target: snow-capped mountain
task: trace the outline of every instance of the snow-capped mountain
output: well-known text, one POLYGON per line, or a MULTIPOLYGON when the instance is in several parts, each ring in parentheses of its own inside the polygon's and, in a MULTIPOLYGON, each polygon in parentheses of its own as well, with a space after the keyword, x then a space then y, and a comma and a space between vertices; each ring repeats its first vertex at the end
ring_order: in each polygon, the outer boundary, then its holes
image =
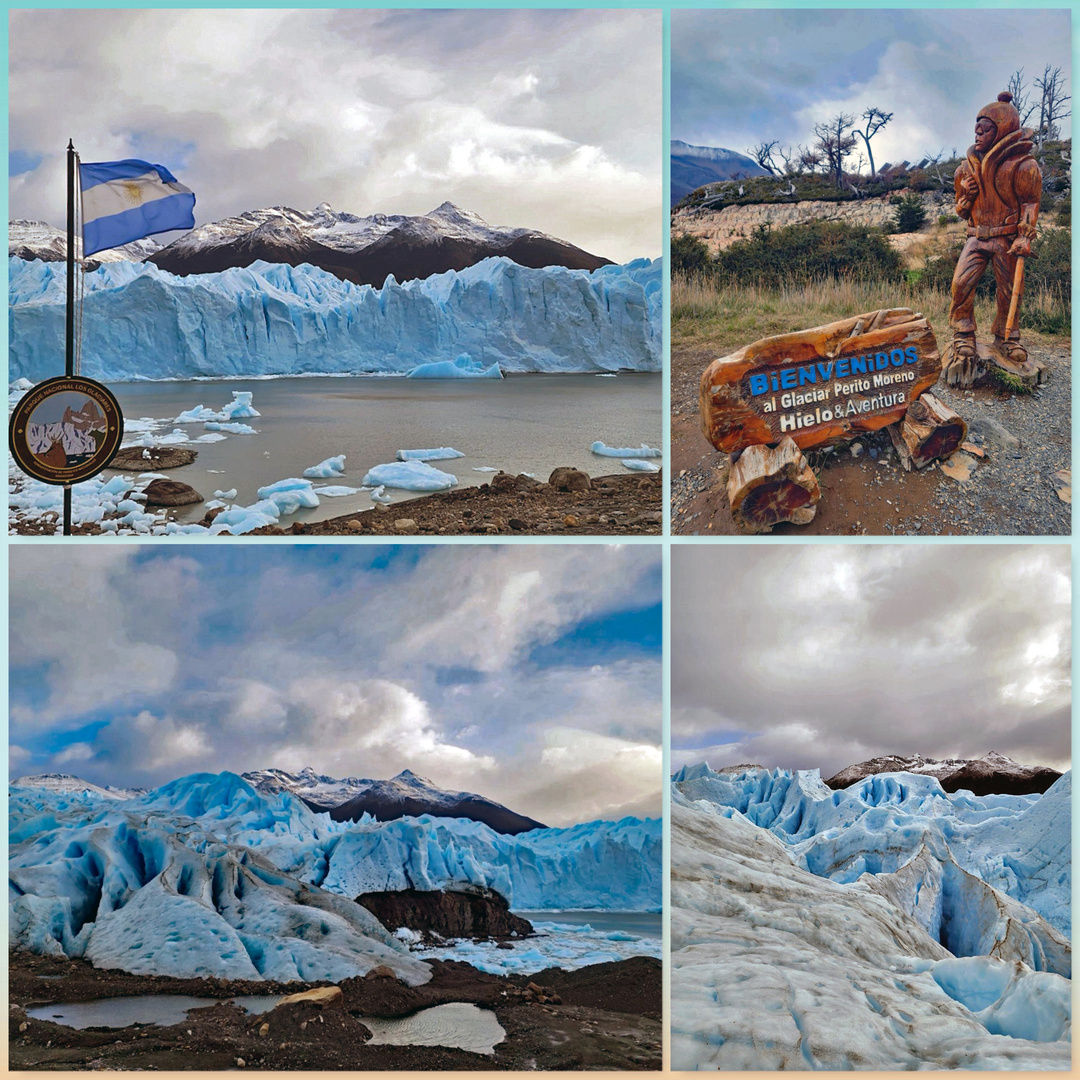
POLYGON ((240 775, 259 792, 270 794, 288 791, 302 799, 311 806, 326 810, 339 805, 355 797, 371 785, 372 780, 353 777, 339 779, 316 773, 311 767, 305 767, 295 774, 276 768, 244 772, 240 775))
POLYGON ((671 196, 673 204, 697 188, 706 184, 730 179, 734 176, 749 177, 768 175, 767 171, 745 154, 723 148, 695 146, 679 140, 672 140, 670 148, 671 186, 671 196))
POLYGON ((39 788, 63 794, 87 794, 115 800, 126 800, 145 794, 147 789, 141 788, 120 788, 107 785, 103 787, 69 774, 38 774, 24 776, 10 782, 12 787, 39 788))
MULTIPOLYGON (((39 259, 46 262, 65 261, 67 254, 66 232, 40 221, 18 219, 9 221, 9 256, 29 260, 39 259)), ((100 251, 93 255, 90 263, 141 261, 161 248, 161 244, 150 237, 117 248, 100 251)), ((77 239, 76 252, 81 252, 81 245, 77 239)))
POLYGON ((473 793, 446 790, 406 769, 391 779, 383 781, 367 781, 367 787, 345 803, 330 810, 330 817, 336 821, 358 821, 365 812, 382 821, 391 821, 406 816, 417 817, 423 814, 449 818, 465 818, 485 824, 498 833, 510 835, 546 828, 542 823, 514 812, 502 805, 473 793))
POLYGON ((832 789, 843 789, 871 775, 890 772, 909 772, 936 777, 946 792, 967 790, 978 796, 993 794, 1030 794, 1045 792, 1062 774, 1046 767, 1021 765, 1005 755, 992 751, 978 759, 931 759, 918 754, 908 757, 887 755, 846 767, 824 782, 832 789))
POLYGON ((375 214, 367 218, 334 210, 325 202, 311 212, 281 206, 254 210, 199 227, 153 254, 148 261, 178 276, 219 272, 261 260, 292 265, 311 264, 353 283, 381 286, 391 274, 400 282, 452 270, 461 270, 489 257, 504 256, 521 265, 536 268, 551 266, 593 270, 610 262, 565 242, 532 229, 493 227, 476 214, 446 202, 425 216, 375 214))

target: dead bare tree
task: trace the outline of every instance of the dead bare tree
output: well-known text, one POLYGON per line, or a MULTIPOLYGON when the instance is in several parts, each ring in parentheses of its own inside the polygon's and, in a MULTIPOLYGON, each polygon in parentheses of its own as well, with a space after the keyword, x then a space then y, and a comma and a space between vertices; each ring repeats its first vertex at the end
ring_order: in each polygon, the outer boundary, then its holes
MULTIPOLYGON (((946 154, 943 146, 936 154, 931 155, 928 151, 923 153, 926 160, 924 170, 935 178, 938 183, 940 191, 951 191, 953 187, 953 176, 942 174, 941 163, 946 154)), ((954 149, 953 157, 957 156, 954 149)))
POLYGON ((1055 139, 1059 133, 1057 126, 1057 122, 1071 115, 1071 110, 1065 107, 1071 97, 1064 93, 1065 86, 1060 67, 1054 68, 1047 64, 1041 77, 1034 80, 1034 87, 1040 91, 1038 143, 1040 150, 1046 141, 1055 139))
POLYGON ((815 173, 822 166, 825 160, 823 155, 814 147, 806 147, 799 143, 797 156, 795 160, 798 168, 800 172, 804 172, 815 173))
POLYGON ((855 133, 863 140, 869 161, 871 179, 876 174, 870 141, 893 117, 894 113, 887 113, 876 107, 870 107, 864 111, 861 118, 865 123, 865 130, 855 129, 855 133))
POLYGON ((748 154, 756 161, 758 165, 774 176, 780 175, 779 167, 772 156, 779 146, 779 139, 770 141, 763 141, 748 150, 748 154))
POLYGON ((833 175, 836 188, 840 189, 843 185, 843 164, 857 143, 851 131, 856 118, 849 114, 841 113, 827 121, 815 125, 813 131, 817 141, 815 147, 828 162, 829 172, 833 175))
POLYGON ((1022 126, 1026 126, 1032 114, 1037 107, 1038 103, 1029 97, 1028 90, 1024 77, 1024 68, 1019 68, 1010 75, 1006 88, 1012 95, 1012 104, 1017 108, 1022 126))

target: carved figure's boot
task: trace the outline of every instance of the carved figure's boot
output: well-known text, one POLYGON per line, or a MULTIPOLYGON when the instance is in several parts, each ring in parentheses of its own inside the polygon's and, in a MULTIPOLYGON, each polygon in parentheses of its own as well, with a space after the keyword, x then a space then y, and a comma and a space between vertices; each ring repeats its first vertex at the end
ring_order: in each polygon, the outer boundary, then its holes
POLYGON ((1011 338, 1007 340, 995 335, 993 344, 998 351, 1010 361, 1019 365, 1025 364, 1028 358, 1026 349, 1021 343, 1019 338, 1011 338))
POLYGON ((975 361, 978 356, 976 341, 974 333, 955 333, 953 339, 953 357, 959 361, 975 361))

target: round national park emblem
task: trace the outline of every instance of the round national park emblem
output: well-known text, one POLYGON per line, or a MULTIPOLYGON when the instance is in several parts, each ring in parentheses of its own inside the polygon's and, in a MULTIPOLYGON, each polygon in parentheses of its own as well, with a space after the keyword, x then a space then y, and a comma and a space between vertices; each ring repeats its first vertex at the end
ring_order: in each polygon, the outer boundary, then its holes
POLYGON ((95 476, 105 468, 117 452, 123 435, 123 418, 117 400, 104 385, 80 376, 61 376, 39 383, 22 397, 12 413, 9 430, 9 443, 15 462, 24 473, 47 484, 62 485, 77 483, 95 476))

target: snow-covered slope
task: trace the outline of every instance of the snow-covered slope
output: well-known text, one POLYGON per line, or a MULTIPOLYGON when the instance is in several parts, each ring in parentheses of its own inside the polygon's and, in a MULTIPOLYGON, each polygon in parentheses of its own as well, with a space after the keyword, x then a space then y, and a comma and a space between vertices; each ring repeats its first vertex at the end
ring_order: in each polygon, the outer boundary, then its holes
POLYGON ((295 774, 274 768, 244 772, 240 775, 259 792, 270 794, 288 791, 305 801, 320 807, 330 807, 340 805, 359 794, 370 786, 372 780, 353 777, 339 779, 316 773, 311 767, 305 767, 295 774))
POLYGON ((701 800, 744 816, 748 821, 775 834, 789 848, 798 866, 840 882, 854 882, 862 873, 894 873, 925 849, 940 866, 951 862, 1036 912, 1065 936, 1071 933, 1071 773, 1064 774, 1045 795, 975 797, 963 792, 947 794, 934 777, 910 773, 874 774, 841 791, 830 791, 816 771, 769 770, 754 768, 716 773, 702 765, 676 773, 673 787, 689 801, 701 800))
POLYGON ((343 978, 384 962, 412 982, 425 981, 428 973, 351 900, 361 892, 401 888, 437 889, 469 883, 495 888, 520 909, 595 908, 660 910, 662 829, 659 821, 598 822, 507 837, 473 821, 423 817, 384 822, 334 823, 287 792, 263 794, 234 774, 192 774, 132 800, 120 801, 38 787, 11 788, 9 801, 10 899, 11 938, 21 948, 90 958, 95 964, 134 971, 278 978, 343 978))
POLYGON ((819 877, 796 865, 784 840, 731 809, 704 800, 692 803, 677 787, 672 792, 671 995, 673 1069, 763 1070, 798 1069, 1069 1069, 1071 1056, 1071 982, 1060 975, 1033 969, 1020 960, 981 956, 956 957, 877 887, 881 877, 842 883, 819 877))
POLYGON ((107 785, 103 787, 69 774, 35 774, 21 777, 10 782, 12 787, 28 787, 39 788, 61 793, 82 793, 117 800, 133 798, 145 793, 146 789, 138 788, 131 789, 114 787, 107 785))
POLYGON ((978 759, 931 759, 917 754, 910 757, 886 756, 876 758, 847 767, 824 782, 832 789, 842 789, 872 774, 891 772, 908 772, 933 776, 938 779, 945 791, 967 790, 977 795, 996 794, 1029 794, 1045 792, 1062 774, 1049 768, 1022 765, 1005 755, 992 751, 978 759))
POLYGON ((402 281, 465 268, 490 257, 506 256, 518 264, 535 268, 551 266, 593 270, 610 262, 533 229, 493 227, 476 214, 446 202, 427 215, 415 216, 377 214, 367 217, 335 211, 325 202, 310 213, 281 206, 250 211, 197 228, 152 255, 149 261, 172 273, 180 275, 214 273, 262 261, 315 265, 345 280, 382 287, 389 274, 402 281))
MULTIPOLYGON (((496 362, 504 372, 660 371, 662 283, 661 262, 644 260, 594 271, 526 268, 506 258, 494 258, 471 267, 401 284, 389 280, 382 289, 354 285, 316 268, 264 263, 218 273, 179 278, 150 264, 114 263, 87 275, 83 322, 82 373, 106 382, 204 377, 406 372, 423 363, 457 359, 464 354, 488 368, 496 362)), ((63 355, 66 269, 63 264, 11 259, 10 264, 9 379, 24 377, 36 382, 56 373, 56 357, 63 355)))
POLYGON ((295 774, 275 769, 246 772, 241 775, 259 791, 270 793, 288 790, 315 809, 328 811, 334 821, 357 821, 367 814, 381 821, 426 814, 439 817, 468 818, 488 825, 497 832, 513 834, 545 827, 542 823, 516 813, 498 803, 473 793, 446 790, 407 769, 389 780, 376 780, 351 777, 341 780, 317 774, 309 767, 295 774))
MULTIPOLYGON (((67 256, 67 243, 66 232, 40 221, 18 219, 9 221, 9 256, 16 257, 26 260, 63 261, 67 256)), ((141 261, 162 247, 154 238, 145 238, 117 248, 96 252, 92 258, 95 263, 130 261, 141 261)), ((81 241, 76 240, 76 252, 81 252, 81 241)))

